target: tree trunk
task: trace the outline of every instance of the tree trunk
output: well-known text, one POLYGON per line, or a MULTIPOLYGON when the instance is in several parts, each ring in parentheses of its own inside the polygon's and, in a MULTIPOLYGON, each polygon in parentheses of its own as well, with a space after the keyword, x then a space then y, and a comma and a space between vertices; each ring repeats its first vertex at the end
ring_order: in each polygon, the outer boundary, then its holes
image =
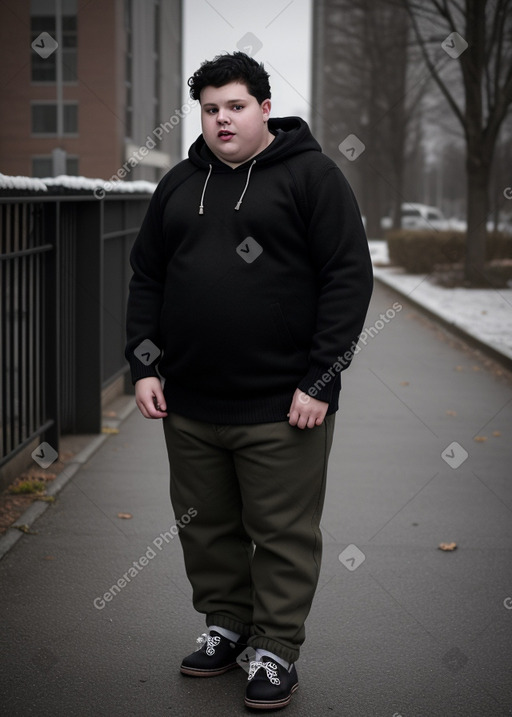
POLYGON ((397 229, 401 228, 401 213, 402 197, 404 196, 405 150, 408 126, 412 111, 407 112, 406 106, 407 84, 407 75, 409 20, 407 12, 404 8, 396 8, 393 14, 393 23, 395 40, 393 49, 392 92, 389 132, 390 137, 389 148, 391 150, 389 160, 390 164, 393 168, 394 198, 392 216, 393 228, 397 229))
POLYGON ((484 274, 485 268, 487 231, 486 226, 488 211, 488 191, 490 176, 490 164, 486 161, 476 161, 471 159, 471 152, 467 164, 467 196, 468 200, 467 221, 467 236, 465 266, 465 280, 473 286, 485 284, 484 274))
POLYGON ((397 192, 397 197, 395 201, 393 206, 392 217, 392 228, 396 230, 401 228, 401 198, 402 194, 403 180, 397 192))
POLYGON ((366 230, 367 236, 371 239, 382 237, 382 232, 380 224, 381 217, 383 216, 381 189, 381 181, 379 176, 375 171, 372 165, 367 162, 363 169, 363 195, 366 219, 366 230))

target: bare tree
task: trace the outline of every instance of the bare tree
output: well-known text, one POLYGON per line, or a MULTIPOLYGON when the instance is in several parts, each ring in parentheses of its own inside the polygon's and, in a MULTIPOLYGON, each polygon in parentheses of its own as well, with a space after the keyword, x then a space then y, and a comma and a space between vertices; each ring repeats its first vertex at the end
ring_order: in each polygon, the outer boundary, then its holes
POLYGON ((411 44, 408 14, 404 8, 388 0, 365 0, 355 3, 350 0, 315 0, 315 69, 313 92, 315 113, 313 120, 315 133, 320 139, 325 151, 338 161, 354 186, 367 221, 367 234, 373 237, 380 235, 380 219, 390 208, 396 226, 400 226, 400 208, 404 198, 405 167, 408 157, 419 157, 417 144, 420 140, 417 118, 421 97, 431 76, 423 70, 423 77, 410 79, 410 69, 415 65, 410 55, 417 52, 417 43, 411 44), (365 144, 364 152, 352 163, 349 155, 344 159, 337 146, 349 135, 354 135, 365 144))
POLYGON ((465 279, 473 285, 481 284, 485 260, 486 226, 489 209, 489 188, 494 152, 501 128, 512 105, 512 0, 398 0, 407 9, 416 38, 428 70, 463 129, 466 148, 467 198, 467 245, 465 267, 465 279), (455 67, 459 74, 459 81, 454 83, 450 72, 455 67))

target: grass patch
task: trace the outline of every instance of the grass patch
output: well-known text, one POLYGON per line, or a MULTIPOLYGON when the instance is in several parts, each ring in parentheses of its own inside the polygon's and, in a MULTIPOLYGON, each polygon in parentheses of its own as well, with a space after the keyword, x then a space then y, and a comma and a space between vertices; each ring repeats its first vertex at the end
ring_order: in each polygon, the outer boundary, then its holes
POLYGON ((36 480, 23 480, 9 487, 9 493, 14 495, 29 494, 36 494, 44 492, 46 488, 46 484, 44 481, 36 480))

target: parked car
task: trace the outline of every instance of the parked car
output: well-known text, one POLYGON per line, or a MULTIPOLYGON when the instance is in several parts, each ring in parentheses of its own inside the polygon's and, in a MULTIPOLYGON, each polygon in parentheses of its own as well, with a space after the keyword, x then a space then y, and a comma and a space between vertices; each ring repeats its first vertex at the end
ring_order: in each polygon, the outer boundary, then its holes
MULTIPOLYGON (((486 228, 488 232, 492 232, 496 230, 505 234, 512 234, 512 220, 506 218, 499 221, 496 226, 494 219, 489 219, 486 223, 486 228)), ((467 223, 465 220, 453 219, 448 219, 449 228, 456 231, 465 232, 467 231, 467 223)))
MULTIPOLYGON (((401 206, 401 224, 402 228, 413 229, 433 229, 442 230, 450 228, 449 223, 444 217, 441 211, 436 207, 426 205, 418 203, 403 203, 401 206)), ((381 229, 389 229, 393 226, 391 217, 384 217, 381 221, 381 229)))
MULTIPOLYGON (((463 232, 467 232, 467 223, 465 219, 460 219, 455 217, 445 218, 440 210, 436 207, 426 205, 418 203, 403 203, 401 206, 401 222, 402 228, 413 229, 425 229, 448 230, 463 232)), ((512 234, 512 215, 506 215, 502 213, 497 226, 498 231, 508 234, 512 234)), ((392 228, 392 218, 388 216, 381 219, 381 230, 387 230, 392 228)), ((495 227, 494 220, 489 219, 486 224, 487 229, 490 233, 495 227)))

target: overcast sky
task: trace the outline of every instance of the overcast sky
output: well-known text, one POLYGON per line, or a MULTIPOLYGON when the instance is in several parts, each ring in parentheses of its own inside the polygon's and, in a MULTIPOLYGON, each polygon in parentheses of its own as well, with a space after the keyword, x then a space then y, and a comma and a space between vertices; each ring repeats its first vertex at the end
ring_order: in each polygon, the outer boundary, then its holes
MULTIPOLYGON (((311 0, 217 0, 186 0, 184 4, 184 104, 189 98, 186 81, 202 62, 224 52, 232 52, 238 49, 246 52, 265 65, 265 69, 269 72, 272 94, 272 116, 298 115, 309 121, 311 32, 311 0)), ((189 146, 201 132, 199 113, 197 108, 183 121, 183 155, 187 154, 189 146)))

